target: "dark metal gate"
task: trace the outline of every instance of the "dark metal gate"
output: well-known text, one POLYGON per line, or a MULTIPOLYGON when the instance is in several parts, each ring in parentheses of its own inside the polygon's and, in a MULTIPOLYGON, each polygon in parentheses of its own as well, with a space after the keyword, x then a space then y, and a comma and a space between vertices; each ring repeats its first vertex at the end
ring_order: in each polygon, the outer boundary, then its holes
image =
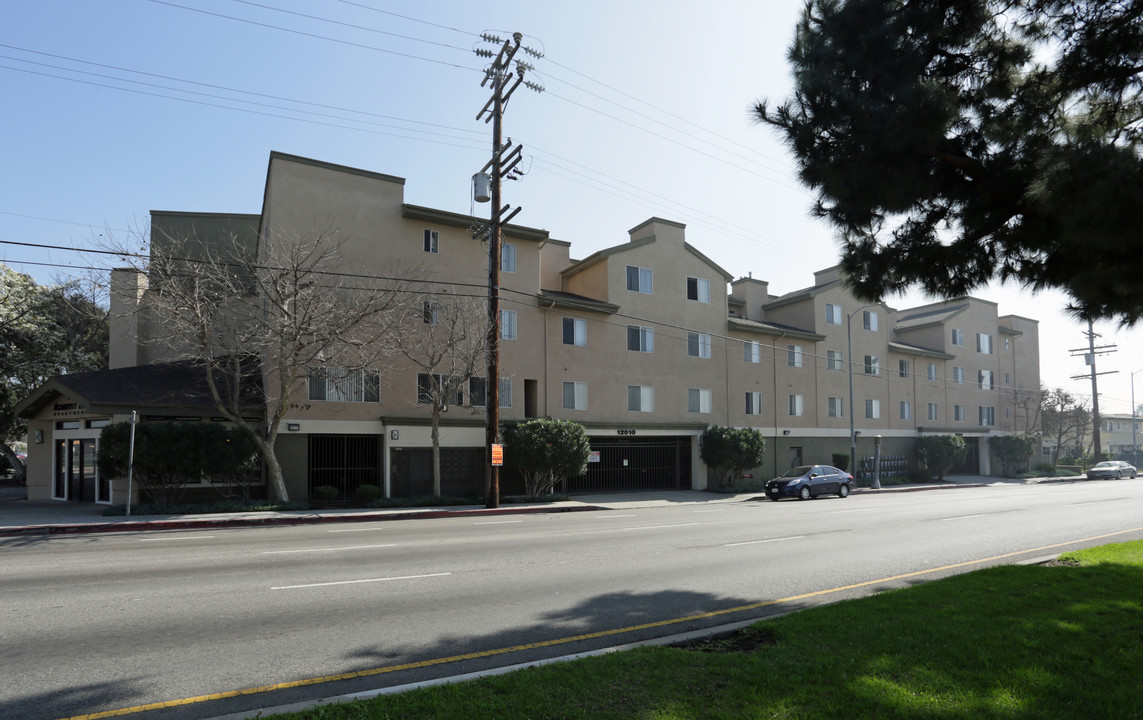
POLYGON ((372 485, 381 486, 381 438, 377 435, 309 435, 309 469, 308 486, 311 496, 314 487, 328 485, 339 489, 339 500, 351 499, 360 485, 372 485))
POLYGON ((964 437, 966 448, 965 460, 962 464, 950 469, 947 474, 954 474, 977 475, 980 473, 980 437, 964 437))
MULTIPOLYGON (((440 448, 441 478, 441 496, 482 498, 484 494, 485 476, 485 451, 484 447, 470 448, 452 448, 440 448)), ((432 464, 432 448, 393 448, 390 452, 390 489, 392 497, 405 498, 433 495, 432 464)))
POLYGON ((691 436, 670 436, 666 437, 590 437, 592 452, 599 452, 599 461, 590 463, 586 474, 566 480, 566 491, 570 493, 593 493, 688 489, 692 487, 691 469, 692 441, 691 436))

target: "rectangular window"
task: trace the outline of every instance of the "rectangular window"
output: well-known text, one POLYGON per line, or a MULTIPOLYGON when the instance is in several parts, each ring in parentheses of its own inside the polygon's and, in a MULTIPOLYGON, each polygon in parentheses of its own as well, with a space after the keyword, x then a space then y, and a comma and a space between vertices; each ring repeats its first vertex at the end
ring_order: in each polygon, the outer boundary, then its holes
POLYGON ((587 410, 587 383, 583 382, 563 382, 563 408, 574 410, 587 410))
POLYGON ((900 419, 905 420, 911 419, 911 403, 908 401, 900 401, 900 419))
POLYGON ((439 320, 439 312, 437 304, 433 302, 425 301, 423 305, 422 319, 424 324, 438 325, 439 320))
POLYGON ((486 387, 487 388, 486 378, 482 377, 469 377, 469 405, 473 407, 486 407, 487 403, 486 387))
POLYGON ((789 406, 789 416, 802 416, 804 413, 804 399, 802 395, 798 394, 792 394, 788 396, 789 406))
POLYGON ((712 406, 712 391, 708 389, 688 389, 688 411, 692 413, 697 413, 710 414, 712 406))
POLYGON ((743 345, 744 347, 744 361, 748 363, 760 363, 761 357, 761 344, 754 341, 745 341, 743 345))
POLYGON ((1004 349, 1009 351, 1010 347, 1010 338, 1005 337, 1004 342, 1004 349))
POLYGON ((501 243, 501 272, 515 273, 517 269, 517 249, 515 244, 507 243, 501 243))
POLYGON ((954 405, 954 422, 965 422, 965 407, 962 405, 954 405))
POLYGON ((977 351, 983 354, 992 354, 992 336, 988 334, 978 333, 976 334, 977 341, 977 351))
POLYGON ((842 371, 844 370, 842 355, 841 351, 827 350, 827 369, 835 371, 842 371))
POLYGON ((1005 378, 1004 382, 1006 386, 1011 384, 1011 380, 1010 373, 1006 372, 1005 374, 1005 378))
POLYGON ((500 335, 501 339, 510 340, 517 340, 517 311, 511 310, 501 310, 500 325, 500 335))
POLYGON ((842 311, 840 306, 827 303, 825 306, 825 320, 826 324, 835 325, 841 325, 842 321, 842 311))
POLYGON ((963 330, 955 328, 951 328, 951 344, 955 346, 963 346, 963 330))
POLYGON ((439 238, 438 231, 435 230, 425 229, 423 239, 423 248, 425 252, 436 254, 439 249, 439 238))
POLYGON ((653 328, 641 326, 627 326, 627 346, 628 350, 640 352, 653 352, 653 328))
POLYGON ((802 348, 798 345, 788 345, 787 347, 788 361, 788 366, 795 367, 802 367, 802 348))
POLYGON ((880 417, 880 401, 877 399, 866 399, 866 418, 871 419, 876 419, 880 417))
POLYGON ((745 395, 745 413, 748 415, 759 415, 762 413, 761 398, 761 392, 747 392, 745 395))
POLYGON ((635 412, 654 412, 654 388, 646 386, 628 386, 628 410, 635 412))
POLYGON ((582 346, 586 346, 586 319, 565 317, 562 322, 563 336, 563 344, 567 345, 582 346))
POLYGON ((872 331, 878 331, 878 315, 876 311, 871 311, 867 310, 863 312, 863 325, 864 329, 872 331))
POLYGON ((380 402, 380 376, 376 371, 348 370, 341 368, 319 367, 310 369, 309 378, 309 400, 337 402, 380 402))
POLYGON ((870 355, 864 355, 864 372, 868 375, 879 375, 879 360, 878 356, 870 355))
POLYGON ((905 359, 899 359, 899 378, 908 378, 910 369, 909 366, 909 361, 905 359))
POLYGON ((498 407, 503 408, 512 408, 512 383, 511 378, 501 378, 498 384, 499 392, 498 407))
POLYGON ((653 293, 653 275, 650 269, 633 266, 626 266, 627 290, 648 294, 653 293))
POLYGON ((432 404, 435 398, 441 398, 442 404, 446 406, 453 405, 458 406, 462 404, 463 399, 459 382, 439 374, 417 373, 417 404, 432 404))
POLYGON ((995 424, 995 407, 980 406, 979 409, 979 425, 984 426, 990 426, 995 424))
POLYGON ((687 299, 697 301, 701 303, 710 303, 710 287, 709 280, 702 278, 686 277, 687 289, 687 299))
POLYGON ((984 390, 990 390, 994 389, 994 378, 993 371, 989 370, 980 370, 978 374, 978 388, 984 390))
POLYGON ((827 397, 827 413, 828 417, 840 418, 844 417, 844 399, 840 397, 827 397))
POLYGON ((956 384, 964 384, 964 369, 961 367, 957 367, 953 366, 953 382, 956 384))
POLYGON ((704 333, 694 333, 688 333, 688 355, 693 357, 706 358, 711 358, 711 335, 704 333))
POLYGON ((927 379, 930 381, 937 381, 937 365, 934 363, 927 363, 927 379))
POLYGON ((928 403, 928 421, 937 421, 939 418, 939 409, 937 403, 928 403))

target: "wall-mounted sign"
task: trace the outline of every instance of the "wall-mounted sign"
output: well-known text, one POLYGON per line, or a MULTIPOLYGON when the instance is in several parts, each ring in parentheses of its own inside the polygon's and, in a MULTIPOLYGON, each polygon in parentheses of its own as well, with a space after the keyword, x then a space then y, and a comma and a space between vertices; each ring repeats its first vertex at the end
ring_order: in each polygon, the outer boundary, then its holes
POLYGON ((491 447, 492 454, 491 463, 494 466, 503 466, 503 444, 492 444, 491 447))
POLYGON ((617 430, 617 435, 635 435, 637 430, 629 428, 621 428, 617 430))
POLYGON ((601 451, 590 451, 589 456, 588 463, 597 463, 601 462, 601 451))
POLYGON ((392 429, 390 432, 390 436, 391 440, 399 440, 399 430, 397 429, 392 429))

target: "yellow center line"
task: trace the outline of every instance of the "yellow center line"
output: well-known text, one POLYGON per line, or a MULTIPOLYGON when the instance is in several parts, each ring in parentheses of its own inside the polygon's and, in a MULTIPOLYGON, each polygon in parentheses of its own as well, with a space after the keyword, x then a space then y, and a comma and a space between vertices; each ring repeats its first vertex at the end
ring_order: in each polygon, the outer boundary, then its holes
POLYGON ((68 717, 60 720, 98 720, 155 710, 185 706, 209 701, 226 699, 333 682, 368 677, 468 660, 484 658, 611 636, 753 610, 895 581, 1014 557, 1142 531, 1143 526, 1082 539, 1058 543, 922 570, 771 600, 677 618, 519 645, 415 662, 242 689, 68 717))

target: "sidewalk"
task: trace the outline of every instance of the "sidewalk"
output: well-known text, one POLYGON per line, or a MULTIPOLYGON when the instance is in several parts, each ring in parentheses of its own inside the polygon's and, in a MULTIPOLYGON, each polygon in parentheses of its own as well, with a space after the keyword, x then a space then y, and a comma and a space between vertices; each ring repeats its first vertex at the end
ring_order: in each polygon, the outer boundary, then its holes
MULTIPOLYGON (((479 505, 413 508, 371 509, 362 508, 175 515, 118 516, 104 517, 105 505, 54 501, 26 501, 23 487, 0 486, 0 536, 76 534, 80 533, 239 527, 424 519, 453 517, 613 510, 677 506, 685 504, 713 504, 765 500, 764 493, 725 494, 701 491, 673 491, 580 495, 571 500, 544 504, 502 503, 500 508, 489 509, 479 505)), ((890 486, 877 490, 862 487, 854 491, 854 495, 927 491, 1038 482, 974 476, 955 476, 943 484, 890 486)))

